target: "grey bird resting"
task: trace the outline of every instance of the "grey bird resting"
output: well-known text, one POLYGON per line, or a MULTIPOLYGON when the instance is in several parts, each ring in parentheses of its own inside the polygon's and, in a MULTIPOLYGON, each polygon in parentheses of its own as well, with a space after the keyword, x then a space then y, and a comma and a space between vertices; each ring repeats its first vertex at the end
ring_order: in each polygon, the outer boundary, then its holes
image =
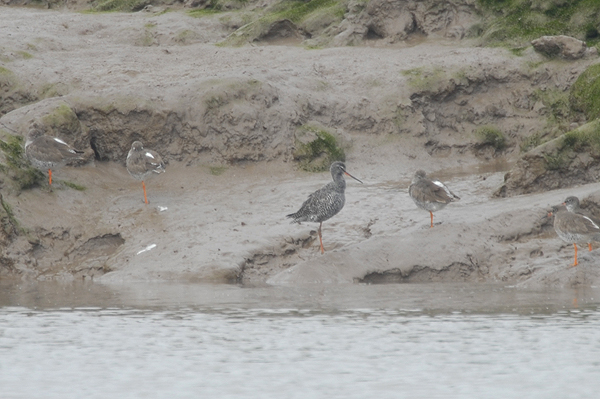
POLYGON ((43 171, 48 171, 50 191, 52 188, 52 171, 61 168, 71 161, 80 160, 85 159, 81 156, 84 152, 75 149, 62 140, 56 137, 52 137, 44 135, 43 131, 36 127, 29 131, 25 145, 25 155, 34 167, 43 171))
POLYGON ((293 219, 292 223, 311 222, 319 222, 318 234, 320 242, 320 248, 322 255, 324 251, 321 231, 322 227, 322 223, 335 215, 344 207, 346 182, 343 176, 346 175, 362 183, 361 181, 347 172, 344 162, 337 161, 332 163, 330 169, 333 181, 309 195, 308 199, 304 202, 299 210, 295 213, 286 215, 286 217, 293 219))
POLYGON ((144 181, 151 176, 155 174, 165 173, 165 165, 158 153, 149 149, 145 149, 140 141, 134 141, 128 154, 126 162, 127 169, 130 175, 136 179, 142 181, 145 203, 148 204, 146 190, 144 181))
POLYGON ((430 227, 433 228, 433 212, 443 209, 448 203, 460 200, 458 196, 451 192, 449 188, 440 181, 428 179, 424 170, 418 170, 415 174, 409 187, 409 194, 410 196, 418 207, 427 211, 430 213, 431 222, 430 227))
POLYGON ((553 207, 551 213, 554 213, 554 228, 558 236, 565 242, 573 244, 575 252, 573 266, 578 266, 577 251, 578 253, 577 243, 588 243, 588 247, 591 252, 591 242, 596 241, 600 241, 600 220, 584 214, 579 208, 579 201, 577 197, 572 196, 567 198, 563 204, 553 207))

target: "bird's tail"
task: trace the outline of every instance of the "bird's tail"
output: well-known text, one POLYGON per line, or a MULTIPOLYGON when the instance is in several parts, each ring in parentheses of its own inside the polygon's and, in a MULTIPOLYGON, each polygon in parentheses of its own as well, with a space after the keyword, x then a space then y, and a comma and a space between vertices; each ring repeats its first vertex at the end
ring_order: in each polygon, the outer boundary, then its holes
POLYGON ((294 213, 286 215, 286 218, 292 218, 294 219, 290 222, 293 224, 293 223, 297 223, 300 224, 300 223, 297 219, 297 213, 294 213))

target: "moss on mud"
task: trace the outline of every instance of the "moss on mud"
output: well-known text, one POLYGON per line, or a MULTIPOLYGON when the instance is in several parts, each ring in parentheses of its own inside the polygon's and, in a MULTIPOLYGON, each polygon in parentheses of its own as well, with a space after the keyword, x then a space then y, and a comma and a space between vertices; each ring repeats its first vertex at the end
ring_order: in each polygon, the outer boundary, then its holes
POLYGON ((475 130, 475 134, 480 140, 481 144, 488 145, 492 146, 495 150, 500 151, 506 148, 506 139, 503 133, 497 128, 493 126, 483 126, 475 130))
POLYGON ((572 86, 570 90, 569 102, 571 106, 574 110, 583 112, 590 121, 600 117, 600 64, 594 64, 583 72, 572 86))
POLYGON ((118 12, 116 11, 131 12, 138 11, 142 9, 148 5, 152 3, 147 0, 105 0, 103 1, 96 1, 92 3, 92 8, 87 12, 118 12))
POLYGON ((483 11, 485 22, 482 31, 482 37, 487 44, 498 45, 518 46, 544 35, 568 35, 586 41, 588 45, 594 45, 600 41, 600 2, 596 0, 477 0, 483 11))
POLYGON ((39 184, 44 181, 45 177, 43 173, 31 166, 25 155, 23 143, 23 137, 9 134, 0 130, 0 150, 2 153, 2 162, 0 162, 0 171, 11 179, 17 191, 29 188, 39 184))
POLYGON ((295 148, 293 155, 295 159, 299 161, 301 169, 312 172, 319 172, 328 170, 332 162, 337 161, 345 161, 345 151, 339 144, 335 136, 323 129, 312 126, 304 125, 298 130, 295 148))
POLYGON ((279 2, 267 8, 262 14, 257 14, 255 19, 241 27, 222 42, 219 44, 224 45, 239 46, 255 40, 266 34, 269 29, 275 22, 287 20, 298 26, 313 17, 316 18, 320 14, 325 13, 332 16, 334 21, 340 21, 343 19, 346 7, 344 1, 336 0, 312 0, 308 2, 288 1, 279 2))
POLYGON ((597 156, 600 156, 600 119, 596 120, 564 134, 562 141, 562 151, 572 150, 577 151, 588 151, 597 156))
POLYGON ((76 114, 69 106, 65 104, 61 104, 55 109, 50 113, 44 116, 42 120, 44 125, 48 127, 53 130, 58 130, 62 131, 75 132, 79 130, 80 124, 76 114))

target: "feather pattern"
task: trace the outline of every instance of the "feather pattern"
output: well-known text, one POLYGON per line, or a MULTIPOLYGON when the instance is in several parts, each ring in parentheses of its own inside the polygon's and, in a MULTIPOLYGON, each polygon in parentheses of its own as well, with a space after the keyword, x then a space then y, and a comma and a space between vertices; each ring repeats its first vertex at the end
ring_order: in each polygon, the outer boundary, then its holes
POLYGON ((595 241, 600 241, 600 221, 590 216, 583 214, 579 207, 579 200, 575 197, 568 197, 564 204, 553 208, 554 218, 554 227, 557 234, 562 240, 568 243, 589 243, 595 241))
POLYGON ((417 170, 409 187, 409 194, 417 206, 420 208, 430 212, 434 212, 443 209, 448 203, 460 200, 460 198, 456 195, 444 184, 437 180, 431 180, 427 178, 426 173, 422 170, 417 170))
POLYGON ((145 149, 140 141, 135 141, 132 145, 127 157, 126 164, 129 174, 136 179, 143 181, 152 174, 159 174, 165 172, 165 166, 159 154, 153 150, 145 149))
POLYGON ((343 176, 345 174, 361 182, 347 172, 344 163, 340 162, 334 162, 330 168, 333 181, 324 186, 310 195, 297 212, 285 216, 293 219, 292 223, 299 223, 308 221, 320 223, 329 219, 341 211, 345 204, 345 194, 346 182, 343 176))
POLYGON ((25 144, 25 155, 34 167, 41 170, 46 171, 62 167, 71 161, 80 160, 84 159, 82 155, 84 152, 75 149, 60 139, 44 135, 41 130, 34 128, 29 134, 25 144))

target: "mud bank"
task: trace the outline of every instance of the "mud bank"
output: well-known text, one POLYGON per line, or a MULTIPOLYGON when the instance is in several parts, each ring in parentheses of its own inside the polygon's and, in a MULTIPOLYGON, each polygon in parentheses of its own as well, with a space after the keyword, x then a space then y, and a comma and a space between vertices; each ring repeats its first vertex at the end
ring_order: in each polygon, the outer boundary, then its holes
POLYGON ((568 195, 589 196, 600 189, 596 184, 538 194, 492 199, 492 194, 503 183, 503 173, 519 158, 522 146, 530 137, 556 134, 556 126, 548 125, 551 112, 540 93, 564 93, 582 71, 597 60, 551 61, 529 50, 520 58, 501 48, 471 47, 469 42, 433 37, 414 46, 401 41, 379 45, 310 50, 297 46, 214 47, 228 32, 215 18, 193 19, 182 13, 87 14, 1 7, 1 60, 6 83, 1 124, 3 137, 24 135, 34 122, 87 152, 89 162, 82 167, 60 169, 55 178, 84 186, 83 192, 59 182, 52 193, 42 184, 26 190, 15 189, 8 176, 1 184, 5 211, 1 278, 61 279, 90 278, 108 281, 176 280, 282 284, 316 282, 504 281, 509 283, 564 286, 597 284, 598 252, 580 254, 580 268, 568 269, 572 247, 557 240, 545 215, 548 206, 562 201, 568 195), (313 225, 289 225, 284 215, 296 210, 308 194, 329 181, 329 173, 313 174, 299 171, 292 159, 300 128, 309 124, 327 128, 346 151, 347 169, 366 184, 348 184, 346 206, 339 215, 324 224, 325 255, 318 254, 313 225), (427 214, 416 209, 406 192, 411 176, 420 167, 445 180, 462 199, 436 215, 436 228, 427 229, 427 214), (147 182, 150 206, 143 205, 140 184, 130 178, 124 167, 125 154, 135 138, 161 153, 167 162, 167 174, 147 182), (503 147, 481 139, 480 127, 494 126, 505 138, 503 147), (202 39, 186 42, 171 40, 181 28, 203 33, 202 39))

